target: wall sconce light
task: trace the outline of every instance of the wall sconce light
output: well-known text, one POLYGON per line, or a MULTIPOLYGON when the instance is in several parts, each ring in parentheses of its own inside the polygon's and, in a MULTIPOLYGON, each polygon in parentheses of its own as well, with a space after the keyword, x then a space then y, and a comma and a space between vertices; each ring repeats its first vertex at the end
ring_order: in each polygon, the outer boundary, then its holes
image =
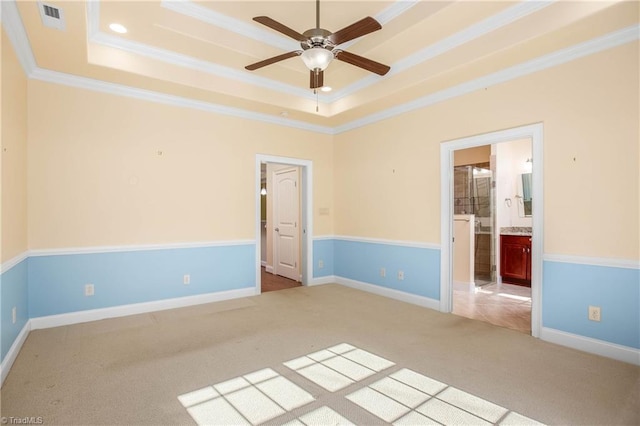
POLYGON ((267 194, 267 192, 266 187, 262 187, 260 193, 262 196, 266 196, 267 194))

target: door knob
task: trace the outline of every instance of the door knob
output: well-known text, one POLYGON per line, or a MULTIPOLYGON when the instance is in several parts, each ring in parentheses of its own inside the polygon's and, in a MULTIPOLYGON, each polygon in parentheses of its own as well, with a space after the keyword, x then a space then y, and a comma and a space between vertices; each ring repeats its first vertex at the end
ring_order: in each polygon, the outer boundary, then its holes
POLYGON ((279 232, 279 228, 277 226, 275 229, 276 232, 279 232))

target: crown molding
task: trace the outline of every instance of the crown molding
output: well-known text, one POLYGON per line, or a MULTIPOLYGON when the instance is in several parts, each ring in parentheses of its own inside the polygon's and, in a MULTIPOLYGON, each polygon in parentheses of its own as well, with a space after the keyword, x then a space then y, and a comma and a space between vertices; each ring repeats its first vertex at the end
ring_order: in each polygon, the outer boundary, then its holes
POLYGON ((380 13, 376 14, 374 18, 382 25, 384 25, 389 22, 405 13, 420 2, 420 0, 397 0, 382 11, 380 13))
MULTIPOLYGON (((246 72, 219 65, 203 60, 129 40, 101 32, 99 28, 100 16, 100 5, 98 1, 88 2, 87 12, 88 34, 88 41, 94 43, 139 55, 170 64, 203 72, 220 77, 234 80, 306 99, 316 102, 316 96, 310 90, 280 82, 246 72)), ((200 6, 193 5, 191 8, 210 10, 200 6)), ((175 3, 190 5, 189 1, 181 1, 175 3)), ((289 46, 287 50, 297 50, 289 46)), ((324 100, 319 103, 327 104, 324 100)))
MULTIPOLYGON (((289 38, 276 34, 272 31, 265 30, 253 24, 227 16, 197 4, 190 0, 161 0, 161 6, 172 11, 229 31, 265 44, 287 51, 299 49, 299 43, 289 38)), ((382 26, 401 15, 420 2, 420 0, 396 0, 374 17, 382 26)), ((344 44, 344 46, 352 45, 356 40, 344 44)))
MULTIPOLYGON (((516 4, 495 15, 489 17, 423 49, 400 60, 392 65, 388 77, 401 73, 428 60, 432 59, 464 44, 472 41, 486 34, 499 29, 511 23, 549 6, 556 1, 528 1, 516 4)), ((328 102, 334 102, 342 98, 349 96, 374 84, 380 80, 380 76, 370 75, 336 92, 328 98, 328 102)))
POLYGON ((459 85, 434 93, 404 104, 364 117, 334 128, 335 135, 341 133, 371 124, 400 115, 479 90, 499 84, 577 59, 622 45, 640 39, 640 23, 631 26, 585 42, 543 56, 459 85))
MULTIPOLYGON (((39 68, 32 53, 28 38, 14 0, 1 1, 2 11, 2 24, 28 77, 39 80, 116 95, 124 96, 181 107, 189 108, 310 131, 334 135, 371 124, 479 90, 577 59, 631 42, 636 41, 640 38, 640 23, 611 33, 503 70, 415 100, 335 127, 321 126, 256 112, 160 93, 39 68)), ((95 13, 88 11, 90 21, 96 18, 95 13)), ((97 2, 88 2, 88 9, 95 7, 97 2)), ((95 28, 95 21, 91 28, 95 28)))
POLYGON ((37 64, 29 43, 28 37, 18 10, 15 1, 2 1, 0 7, 1 13, 2 25, 14 48, 16 54, 25 74, 28 76, 37 68, 37 64))
POLYGON ((174 106, 194 109, 214 113, 289 127, 325 134, 332 134, 333 130, 329 127, 310 124, 302 121, 298 121, 287 118, 216 104, 127 86, 54 71, 37 68, 29 77, 37 80, 79 88, 115 95, 123 96, 148 101, 174 106))
MULTIPOLYGON (((179 66, 194 69, 218 76, 235 80, 310 100, 317 100, 316 96, 308 90, 256 75, 234 69, 213 64, 209 62, 143 44, 130 41, 123 38, 103 33, 99 30, 100 14, 100 1, 87 2, 88 41, 95 43, 122 50, 179 66)), ((254 25, 229 17, 197 4, 189 0, 170 1, 162 0, 160 5, 167 9, 241 35, 286 51, 298 50, 298 44, 289 39, 258 28, 254 25)), ((396 1, 374 17, 382 24, 385 24, 406 12, 420 1, 410 0, 408 1, 396 1)), ((379 80, 379 75, 372 78, 363 78, 364 84, 361 88, 357 84, 350 86, 351 91, 343 93, 345 89, 330 95, 324 95, 320 102, 326 106, 330 103, 368 86, 379 80)), ((355 43, 355 40, 344 44, 345 49, 355 43)))
MULTIPOLYGON (((204 72, 221 77, 230 79, 314 101, 318 98, 308 90, 239 70, 213 64, 209 62, 173 52, 128 40, 124 38, 102 33, 99 28, 100 16, 100 1, 87 2, 88 41, 147 57, 164 62, 204 72)), ((170 1, 162 0, 160 5, 167 9, 241 35, 286 51, 299 50, 298 44, 289 39, 258 28, 254 25, 229 17, 197 4, 189 0, 170 1)), ((323 94, 320 103, 326 106, 337 100, 369 86, 383 77, 377 76, 370 76, 364 78, 348 87, 329 95, 323 94)), ((397 0, 374 17, 383 25, 406 12, 420 1, 418 0, 397 0)), ((346 49, 357 41, 353 40, 343 45, 346 49)))
MULTIPOLYGON (((189 56, 127 40, 122 38, 99 32, 97 32, 90 40, 90 42, 132 53, 181 67, 199 71, 215 76, 238 81, 267 89, 294 96, 315 101, 316 97, 312 91, 246 72, 223 66, 189 56)), ((323 101, 319 103, 327 103, 323 101)))
POLYGON ((301 45, 292 39, 278 35, 272 31, 267 31, 256 25, 227 16, 195 3, 189 0, 161 0, 161 6, 176 13, 182 14, 206 23, 235 33, 286 51, 299 50, 301 45))

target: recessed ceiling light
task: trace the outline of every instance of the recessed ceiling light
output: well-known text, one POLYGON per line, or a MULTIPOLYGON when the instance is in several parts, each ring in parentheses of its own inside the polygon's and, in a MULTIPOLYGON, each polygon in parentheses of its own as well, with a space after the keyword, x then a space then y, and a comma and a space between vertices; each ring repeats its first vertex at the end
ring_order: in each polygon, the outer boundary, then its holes
POLYGON ((322 86, 321 89, 321 91, 325 92, 329 92, 333 89, 329 86, 322 86))
POLYGON ((127 28, 125 27, 121 24, 115 23, 113 23, 109 25, 109 27, 110 29, 115 32, 121 34, 127 33, 127 28))

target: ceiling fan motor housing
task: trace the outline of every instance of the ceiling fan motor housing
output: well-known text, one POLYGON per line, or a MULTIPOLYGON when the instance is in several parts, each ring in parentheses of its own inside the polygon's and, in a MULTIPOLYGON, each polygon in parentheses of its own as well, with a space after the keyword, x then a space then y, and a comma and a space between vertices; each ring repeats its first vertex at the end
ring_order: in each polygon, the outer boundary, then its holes
POLYGON ((305 50, 315 47, 319 47, 324 48, 331 49, 336 46, 327 38, 333 33, 321 28, 316 28, 305 31, 303 34, 308 40, 301 42, 301 47, 305 50))

